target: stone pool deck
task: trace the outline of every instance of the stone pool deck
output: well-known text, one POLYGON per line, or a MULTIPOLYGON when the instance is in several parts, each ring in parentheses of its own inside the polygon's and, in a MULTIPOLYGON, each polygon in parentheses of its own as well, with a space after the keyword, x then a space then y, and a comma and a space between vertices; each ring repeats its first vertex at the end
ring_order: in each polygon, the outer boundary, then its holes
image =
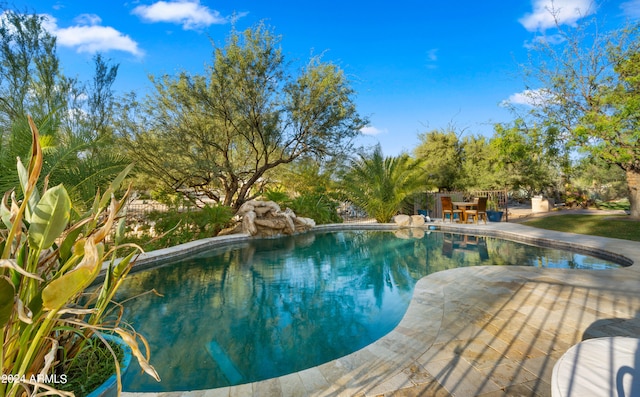
POLYGON ((574 270, 521 267, 483 267, 461 268, 435 273, 425 277, 417 283, 412 301, 401 323, 389 334, 363 349, 323 365, 281 377, 255 383, 210 390, 156 393, 122 393, 127 397, 142 397, 341 396, 551 396, 551 373, 556 360, 571 346, 586 338, 611 335, 640 336, 640 244, 636 242, 548 231, 513 223, 490 223, 486 225, 463 225, 439 224, 442 229, 497 236, 528 242, 552 242, 563 247, 578 247, 607 252, 614 256, 627 258, 636 264, 626 268, 609 270, 574 270))

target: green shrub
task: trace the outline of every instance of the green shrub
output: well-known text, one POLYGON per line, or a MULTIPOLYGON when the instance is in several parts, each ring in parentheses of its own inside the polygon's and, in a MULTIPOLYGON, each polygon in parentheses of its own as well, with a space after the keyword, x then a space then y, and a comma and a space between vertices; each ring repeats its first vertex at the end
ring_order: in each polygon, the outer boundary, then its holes
POLYGON ((581 208, 587 208, 593 204, 593 200, 590 199, 588 194, 585 190, 575 187, 571 185, 567 184, 564 189, 566 189, 561 198, 562 200, 568 208, 580 207, 581 208))
POLYGON ((610 201, 606 202, 602 201, 596 201, 596 206, 598 209, 611 210, 624 210, 629 211, 630 209, 630 203, 628 199, 622 199, 624 200, 610 201))
POLYGON ((305 192, 292 199, 284 192, 277 190, 268 190, 263 197, 264 199, 276 202, 283 209, 290 208, 297 216, 311 218, 318 224, 342 223, 343 221, 337 211, 339 205, 338 201, 333 199, 327 194, 320 191, 316 192, 305 192))
POLYGON ((305 194, 297 197, 289 201, 288 206, 297 216, 311 218, 318 224, 342 223, 343 221, 337 212, 338 202, 330 198, 325 194, 305 194))
POLYGON ((82 397, 86 396, 96 389, 114 374, 114 368, 112 354, 115 354, 117 361, 121 362, 124 356, 124 352, 121 346, 114 342, 108 342, 109 347, 105 346, 102 341, 96 338, 90 338, 83 350, 73 358, 68 358, 59 365, 60 369, 60 375, 64 374, 67 378, 67 382, 60 385, 59 389, 61 390, 74 392, 75 397, 82 397))
POLYGON ((196 240, 216 236, 220 231, 229 226, 234 215, 233 211, 230 207, 219 205, 208 205, 200 209, 186 208, 188 209, 171 208, 167 211, 153 211, 148 216, 148 220, 154 223, 153 233, 148 229, 143 237, 129 238, 128 241, 139 243, 149 250, 169 247, 196 240))
POLYGON ((278 204, 282 207, 286 206, 291 200, 289 196, 286 192, 279 190, 267 190, 263 195, 264 200, 272 201, 278 204))

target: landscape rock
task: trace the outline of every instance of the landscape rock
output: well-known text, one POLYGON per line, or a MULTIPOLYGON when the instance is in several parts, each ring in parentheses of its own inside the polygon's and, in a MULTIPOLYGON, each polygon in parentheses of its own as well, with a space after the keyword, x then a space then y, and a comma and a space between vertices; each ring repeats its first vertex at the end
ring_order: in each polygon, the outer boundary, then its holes
POLYGON ((315 221, 309 218, 299 217, 290 209, 288 208, 283 211, 277 203, 270 201, 251 200, 246 202, 241 206, 236 215, 239 219, 238 224, 223 231, 219 234, 246 233, 252 236, 270 237, 282 234, 290 235, 307 231, 315 225, 315 221))
POLYGON ((413 215, 409 216, 409 215, 400 214, 393 217, 393 222, 400 226, 404 226, 419 227, 425 225, 425 218, 421 215, 413 215))
POLYGON ((255 225, 256 213, 252 210, 245 213, 242 220, 242 227, 245 232, 249 234, 253 235, 257 233, 257 229, 255 225))
POLYGON ((411 217, 407 215, 400 214, 393 217, 394 222, 400 226, 410 226, 411 224, 411 217))

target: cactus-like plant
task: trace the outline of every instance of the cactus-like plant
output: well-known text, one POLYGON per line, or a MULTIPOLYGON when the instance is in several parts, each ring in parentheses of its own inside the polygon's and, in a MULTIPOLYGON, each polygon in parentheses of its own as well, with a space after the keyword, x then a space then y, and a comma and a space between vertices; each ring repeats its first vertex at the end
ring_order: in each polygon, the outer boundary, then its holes
MULTIPOLYGON (((108 308, 115 293, 132 266, 134 257, 141 251, 139 247, 131 245, 118 245, 118 236, 114 248, 105 249, 105 239, 111 234, 113 229, 124 230, 124 219, 119 219, 118 215, 130 191, 128 189, 119 200, 116 195, 130 167, 118 176, 103 194, 97 193, 92 208, 77 221, 72 220, 72 203, 64 186, 47 187, 47 177, 40 181, 43 158, 36 125, 29 119, 33 142, 30 160, 26 168, 19 159, 17 165, 21 192, 12 191, 5 193, 0 206, 0 325, 2 329, 0 335, 2 371, 3 380, 0 384, 0 396, 56 395, 65 396, 74 394, 56 389, 55 384, 47 384, 46 380, 58 371, 57 365, 81 351, 87 338, 100 335, 97 331, 115 333, 128 344, 143 369, 159 381, 158 374, 148 362, 148 346, 143 337, 119 321, 119 316, 108 316, 108 308), (91 286, 104 269, 104 279, 97 287, 91 286), (142 341, 145 347, 144 354, 137 342, 142 341), (116 253, 123 253, 125 257, 118 259, 116 253), (41 193, 38 189, 39 181, 43 185, 41 193)), ((115 361, 119 392, 121 389, 119 364, 115 361)))

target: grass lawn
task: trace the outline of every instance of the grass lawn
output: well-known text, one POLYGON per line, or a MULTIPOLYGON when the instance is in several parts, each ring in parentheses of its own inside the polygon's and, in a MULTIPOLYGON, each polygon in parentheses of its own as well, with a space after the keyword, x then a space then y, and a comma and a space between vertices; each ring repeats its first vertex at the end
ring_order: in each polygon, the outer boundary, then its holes
POLYGON ((623 239, 635 241, 640 241, 640 221, 634 221, 623 215, 619 216, 603 215, 590 215, 569 214, 565 215, 557 215, 538 218, 523 222, 523 224, 544 229, 607 237, 623 239))

